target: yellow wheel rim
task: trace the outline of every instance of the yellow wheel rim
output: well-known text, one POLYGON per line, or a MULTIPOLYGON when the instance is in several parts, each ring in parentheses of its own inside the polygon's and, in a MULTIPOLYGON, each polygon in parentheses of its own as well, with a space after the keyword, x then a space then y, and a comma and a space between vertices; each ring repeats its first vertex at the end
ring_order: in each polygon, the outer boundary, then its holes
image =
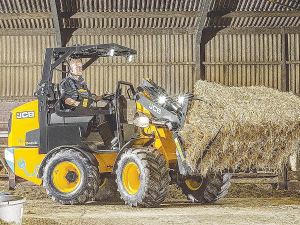
POLYGON ((132 195, 137 193, 140 187, 140 181, 139 177, 140 175, 140 171, 136 164, 132 162, 131 162, 127 164, 123 170, 123 172, 122 176, 123 184, 127 192, 132 195))
POLYGON ((53 183, 58 190, 64 193, 69 193, 73 191, 79 186, 81 178, 80 171, 76 165, 70 162, 65 161, 61 163, 56 166, 52 174, 53 183))
POLYGON ((107 181, 107 179, 106 177, 100 185, 99 188, 102 188, 107 181))
POLYGON ((6 173, 5 170, 5 168, 1 168, 3 169, 0 169, 0 174, 3 175, 6 173))
POLYGON ((195 191, 199 189, 201 187, 202 183, 201 181, 200 183, 194 180, 190 179, 189 179, 185 181, 186 184, 189 189, 195 191))

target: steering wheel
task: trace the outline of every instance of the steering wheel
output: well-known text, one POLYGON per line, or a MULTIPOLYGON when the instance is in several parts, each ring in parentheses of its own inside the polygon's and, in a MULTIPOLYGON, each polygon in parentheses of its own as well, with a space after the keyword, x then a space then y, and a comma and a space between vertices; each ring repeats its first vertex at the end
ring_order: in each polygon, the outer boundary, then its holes
POLYGON ((115 93, 113 92, 114 93, 110 93, 103 96, 102 99, 106 101, 112 101, 114 99, 115 93))

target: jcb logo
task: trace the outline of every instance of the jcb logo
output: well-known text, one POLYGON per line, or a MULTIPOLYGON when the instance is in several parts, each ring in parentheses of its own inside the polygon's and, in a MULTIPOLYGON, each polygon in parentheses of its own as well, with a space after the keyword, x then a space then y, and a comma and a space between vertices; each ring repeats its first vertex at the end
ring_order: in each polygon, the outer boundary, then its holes
POLYGON ((150 103, 149 106, 150 109, 159 114, 161 114, 161 109, 154 105, 150 103))
POLYGON ((16 114, 16 118, 19 119, 34 118, 35 116, 35 115, 34 111, 26 111, 24 112, 17 112, 16 114))

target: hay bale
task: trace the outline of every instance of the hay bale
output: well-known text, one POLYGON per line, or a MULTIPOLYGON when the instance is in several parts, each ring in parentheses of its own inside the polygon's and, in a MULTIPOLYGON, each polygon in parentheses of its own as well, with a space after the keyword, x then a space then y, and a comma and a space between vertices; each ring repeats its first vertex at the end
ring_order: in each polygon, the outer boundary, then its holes
POLYGON ((190 107, 185 124, 180 133, 183 138, 188 162, 193 170, 204 176, 210 169, 214 171, 221 171, 225 169, 240 169, 245 170, 252 168, 270 170, 280 170, 283 164, 287 162, 289 155, 297 151, 300 138, 300 98, 291 93, 284 93, 273 89, 260 86, 240 87, 226 87, 220 84, 213 83, 199 80, 194 87, 194 96, 206 100, 207 102, 194 100, 190 107), (211 145, 205 156, 201 158, 210 142, 219 130, 220 131, 215 140, 211 145))

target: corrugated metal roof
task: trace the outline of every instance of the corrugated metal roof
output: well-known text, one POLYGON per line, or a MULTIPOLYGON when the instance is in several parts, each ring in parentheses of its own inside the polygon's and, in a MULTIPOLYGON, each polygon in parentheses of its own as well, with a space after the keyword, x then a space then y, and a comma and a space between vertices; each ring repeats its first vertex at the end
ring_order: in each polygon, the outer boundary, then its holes
POLYGON ((300 7, 300 2, 297 0, 250 0, 217 0, 210 6, 210 11, 224 11, 228 10, 233 11, 284 11, 291 10, 285 6, 293 6, 293 8, 295 8, 300 7), (274 2, 277 2, 281 4, 277 4, 274 2))
POLYGON ((234 11, 241 13, 237 16, 224 18, 221 16, 213 16, 207 19, 206 23, 206 27, 216 27, 220 28, 225 27, 294 27, 299 26, 300 22, 300 11, 298 17, 294 16, 289 16, 289 13, 292 12, 292 9, 285 6, 290 6, 294 8, 300 8, 300 0, 273 0, 280 3, 279 4, 266 0, 259 0, 254 1, 244 0, 227 0, 223 1, 219 0, 216 0, 209 10, 212 12, 226 12, 228 13, 234 11), (263 12, 283 12, 282 16, 275 16, 271 15, 263 14, 263 12), (246 12, 257 12, 252 17, 248 15, 242 14, 246 12), (261 11, 261 17, 259 14, 261 11))
POLYGON ((52 19, 0 19, 0 28, 5 29, 41 29, 54 28, 52 19))
POLYGON ((97 18, 75 19, 64 19, 63 24, 65 28, 191 28, 196 27, 198 19, 197 17, 191 17, 179 18, 173 17, 175 18, 97 18))
POLYGON ((214 17, 216 18, 210 18, 207 22, 206 27, 216 27, 220 28, 227 27, 295 27, 300 26, 300 17, 244 17, 224 18, 220 18, 214 17))
POLYGON ((83 12, 144 12, 167 11, 200 11, 201 2, 204 0, 108 0, 104 1, 84 0, 77 1, 71 0, 60 0, 63 13, 64 12, 78 12, 76 11, 83 12))
MULTIPOLYGON (((103 1, 87 0, 60 0, 61 13, 65 13, 62 24, 64 28, 166 28, 197 28, 200 19, 201 11, 204 2, 209 0, 107 0, 103 1), (111 18, 104 13, 118 13, 111 18), (132 14, 130 17, 126 18, 128 14, 132 14), (98 13, 95 17, 93 13, 98 13), (190 14, 187 12, 195 12, 190 14), (91 12, 91 16, 87 15, 91 12)), ((242 13, 231 18, 215 15, 208 17, 206 23, 206 27, 275 27, 288 26, 292 27, 299 26, 300 20, 300 16, 290 16, 287 14, 293 10, 285 6, 300 9, 300 0, 255 0, 251 1, 247 0, 210 0, 212 3, 210 7, 211 12, 229 13, 234 11, 242 13), (252 16, 242 16, 244 12, 286 12, 286 16, 276 16, 268 15, 258 16, 257 14, 252 16)), ((50 0, 0 0, 0 28, 5 29, 33 29, 54 28, 50 4, 50 0), (29 18, 18 15, 28 14, 29 18)))
POLYGON ((0 2, 0 13, 25 13, 44 12, 51 12, 49 0, 2 0, 0 2))

